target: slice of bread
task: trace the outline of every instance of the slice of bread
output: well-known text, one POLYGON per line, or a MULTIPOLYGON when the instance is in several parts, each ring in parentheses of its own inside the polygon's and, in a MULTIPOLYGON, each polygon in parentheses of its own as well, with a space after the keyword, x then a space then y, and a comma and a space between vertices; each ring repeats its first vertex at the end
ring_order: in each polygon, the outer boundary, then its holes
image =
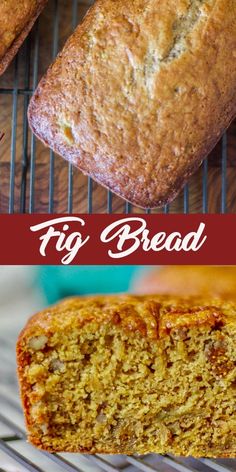
POLYGON ((30 441, 38 447, 52 452, 61 451, 92 453, 119 453, 124 454, 156 452, 162 454, 171 453, 176 455, 202 457, 236 457, 236 304, 193 298, 180 299, 163 296, 138 297, 130 296, 109 297, 79 298, 69 299, 34 316, 28 323, 19 338, 17 348, 18 370, 22 399, 30 441))

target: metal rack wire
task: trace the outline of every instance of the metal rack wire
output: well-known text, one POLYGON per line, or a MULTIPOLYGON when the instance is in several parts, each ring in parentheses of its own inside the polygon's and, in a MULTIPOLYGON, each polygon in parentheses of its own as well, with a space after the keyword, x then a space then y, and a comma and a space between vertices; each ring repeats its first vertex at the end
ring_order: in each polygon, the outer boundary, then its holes
MULTIPOLYGON (((85 13, 92 0, 49 0, 48 5, 13 63, 0 80, 0 134, 5 133, 0 145, 0 213, 26 212, 97 213, 124 213, 140 211, 86 177, 41 145, 29 131, 27 120, 27 109, 30 97, 40 78, 67 38, 85 13)), ((179 197, 169 206, 153 212, 176 213, 223 213, 236 211, 236 187, 234 183, 236 175, 235 157, 236 145, 236 128, 234 124, 223 138, 209 158, 191 180, 179 197)))
POLYGON ((176 458, 169 456, 159 456, 154 454, 150 454, 145 456, 113 456, 97 455, 93 456, 74 454, 50 454, 36 450, 26 442, 26 437, 23 419, 22 412, 17 391, 17 384, 15 372, 15 361, 14 357, 15 347, 15 340, 9 336, 0 336, 0 356, 1 360, 0 371, 0 453, 1 465, 0 470, 8 471, 10 470, 38 472, 52 472, 56 471, 81 472, 97 472, 101 471, 112 472, 133 472, 137 471, 152 472, 235 472, 236 468, 236 460, 223 460, 219 461, 204 459, 200 460, 176 458), (6 468, 6 463, 16 467, 15 469, 10 469, 6 468))

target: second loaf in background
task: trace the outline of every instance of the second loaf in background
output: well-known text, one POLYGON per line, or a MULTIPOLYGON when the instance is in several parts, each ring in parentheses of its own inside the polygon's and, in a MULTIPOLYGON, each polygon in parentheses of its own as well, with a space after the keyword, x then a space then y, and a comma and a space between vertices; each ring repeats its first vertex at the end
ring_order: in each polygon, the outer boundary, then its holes
POLYGON ((0 3, 0 75, 3 74, 6 69, 18 51, 21 45, 27 36, 40 13, 46 4, 48 0, 1 0, 0 3))
POLYGON ((227 300, 236 300, 236 266, 230 266, 175 266, 164 266, 148 270, 144 270, 135 280, 132 288, 135 293, 140 294, 151 294, 155 293, 164 294, 168 293, 175 296, 197 296, 218 297, 227 300))
POLYGON ((97 0, 82 23, 71 37, 39 85, 29 107, 29 120, 32 130, 42 141, 84 172, 122 197, 141 207, 155 207, 164 205, 171 201, 181 189, 186 181, 211 150, 236 114, 236 3, 231 0, 128 0, 97 0))

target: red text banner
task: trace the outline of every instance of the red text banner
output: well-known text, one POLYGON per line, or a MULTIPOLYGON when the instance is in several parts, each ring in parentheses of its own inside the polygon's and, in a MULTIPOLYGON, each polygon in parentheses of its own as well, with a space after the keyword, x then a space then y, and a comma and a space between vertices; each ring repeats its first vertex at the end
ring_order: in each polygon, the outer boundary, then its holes
POLYGON ((69 265, 136 264, 147 265, 170 264, 197 264, 236 265, 236 215, 161 215, 157 214, 147 215, 140 214, 120 215, 35 215, 0 215, 0 264, 39 265, 69 265))

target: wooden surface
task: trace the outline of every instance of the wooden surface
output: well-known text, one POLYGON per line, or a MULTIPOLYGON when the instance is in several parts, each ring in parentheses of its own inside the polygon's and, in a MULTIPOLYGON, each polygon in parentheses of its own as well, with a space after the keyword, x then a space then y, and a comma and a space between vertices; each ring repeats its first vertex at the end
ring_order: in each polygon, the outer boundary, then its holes
MULTIPOLYGON (((88 205, 88 179, 77 169, 73 169, 73 180, 72 200, 68 198, 70 172, 68 164, 58 156, 54 156, 38 141, 33 138, 28 128, 26 113, 30 95, 27 91, 32 90, 52 60, 57 50, 60 50, 66 39, 72 31, 74 26, 83 17, 90 2, 78 2, 76 19, 76 2, 72 0, 49 0, 49 4, 41 16, 38 23, 21 49, 17 59, 0 80, 0 134, 5 133, 0 142, 0 213, 6 213, 10 210, 15 212, 32 211, 41 213, 51 211, 64 213, 68 211, 68 202, 74 201, 69 210, 85 213, 89 210, 98 213, 105 213, 108 209, 108 191, 93 182, 90 205, 88 205), (8 89, 14 89, 13 93, 8 89)), ((184 198, 184 191, 170 206, 169 211, 175 213, 188 210, 192 213, 207 211, 211 213, 219 213, 222 209, 222 184, 227 187, 227 212, 236 212, 236 122, 231 125, 227 135, 227 166, 226 179, 222 179, 222 142, 217 145, 208 160, 207 178, 203 186, 203 166, 198 171, 190 181, 188 197, 184 198), (207 193, 207 205, 203 206, 203 197, 207 193)), ((112 200, 112 212, 123 212, 128 210, 123 200, 113 195, 112 200)), ((133 212, 141 211, 136 208, 132 208, 133 212)), ((159 209, 155 213, 163 211, 159 209)))

